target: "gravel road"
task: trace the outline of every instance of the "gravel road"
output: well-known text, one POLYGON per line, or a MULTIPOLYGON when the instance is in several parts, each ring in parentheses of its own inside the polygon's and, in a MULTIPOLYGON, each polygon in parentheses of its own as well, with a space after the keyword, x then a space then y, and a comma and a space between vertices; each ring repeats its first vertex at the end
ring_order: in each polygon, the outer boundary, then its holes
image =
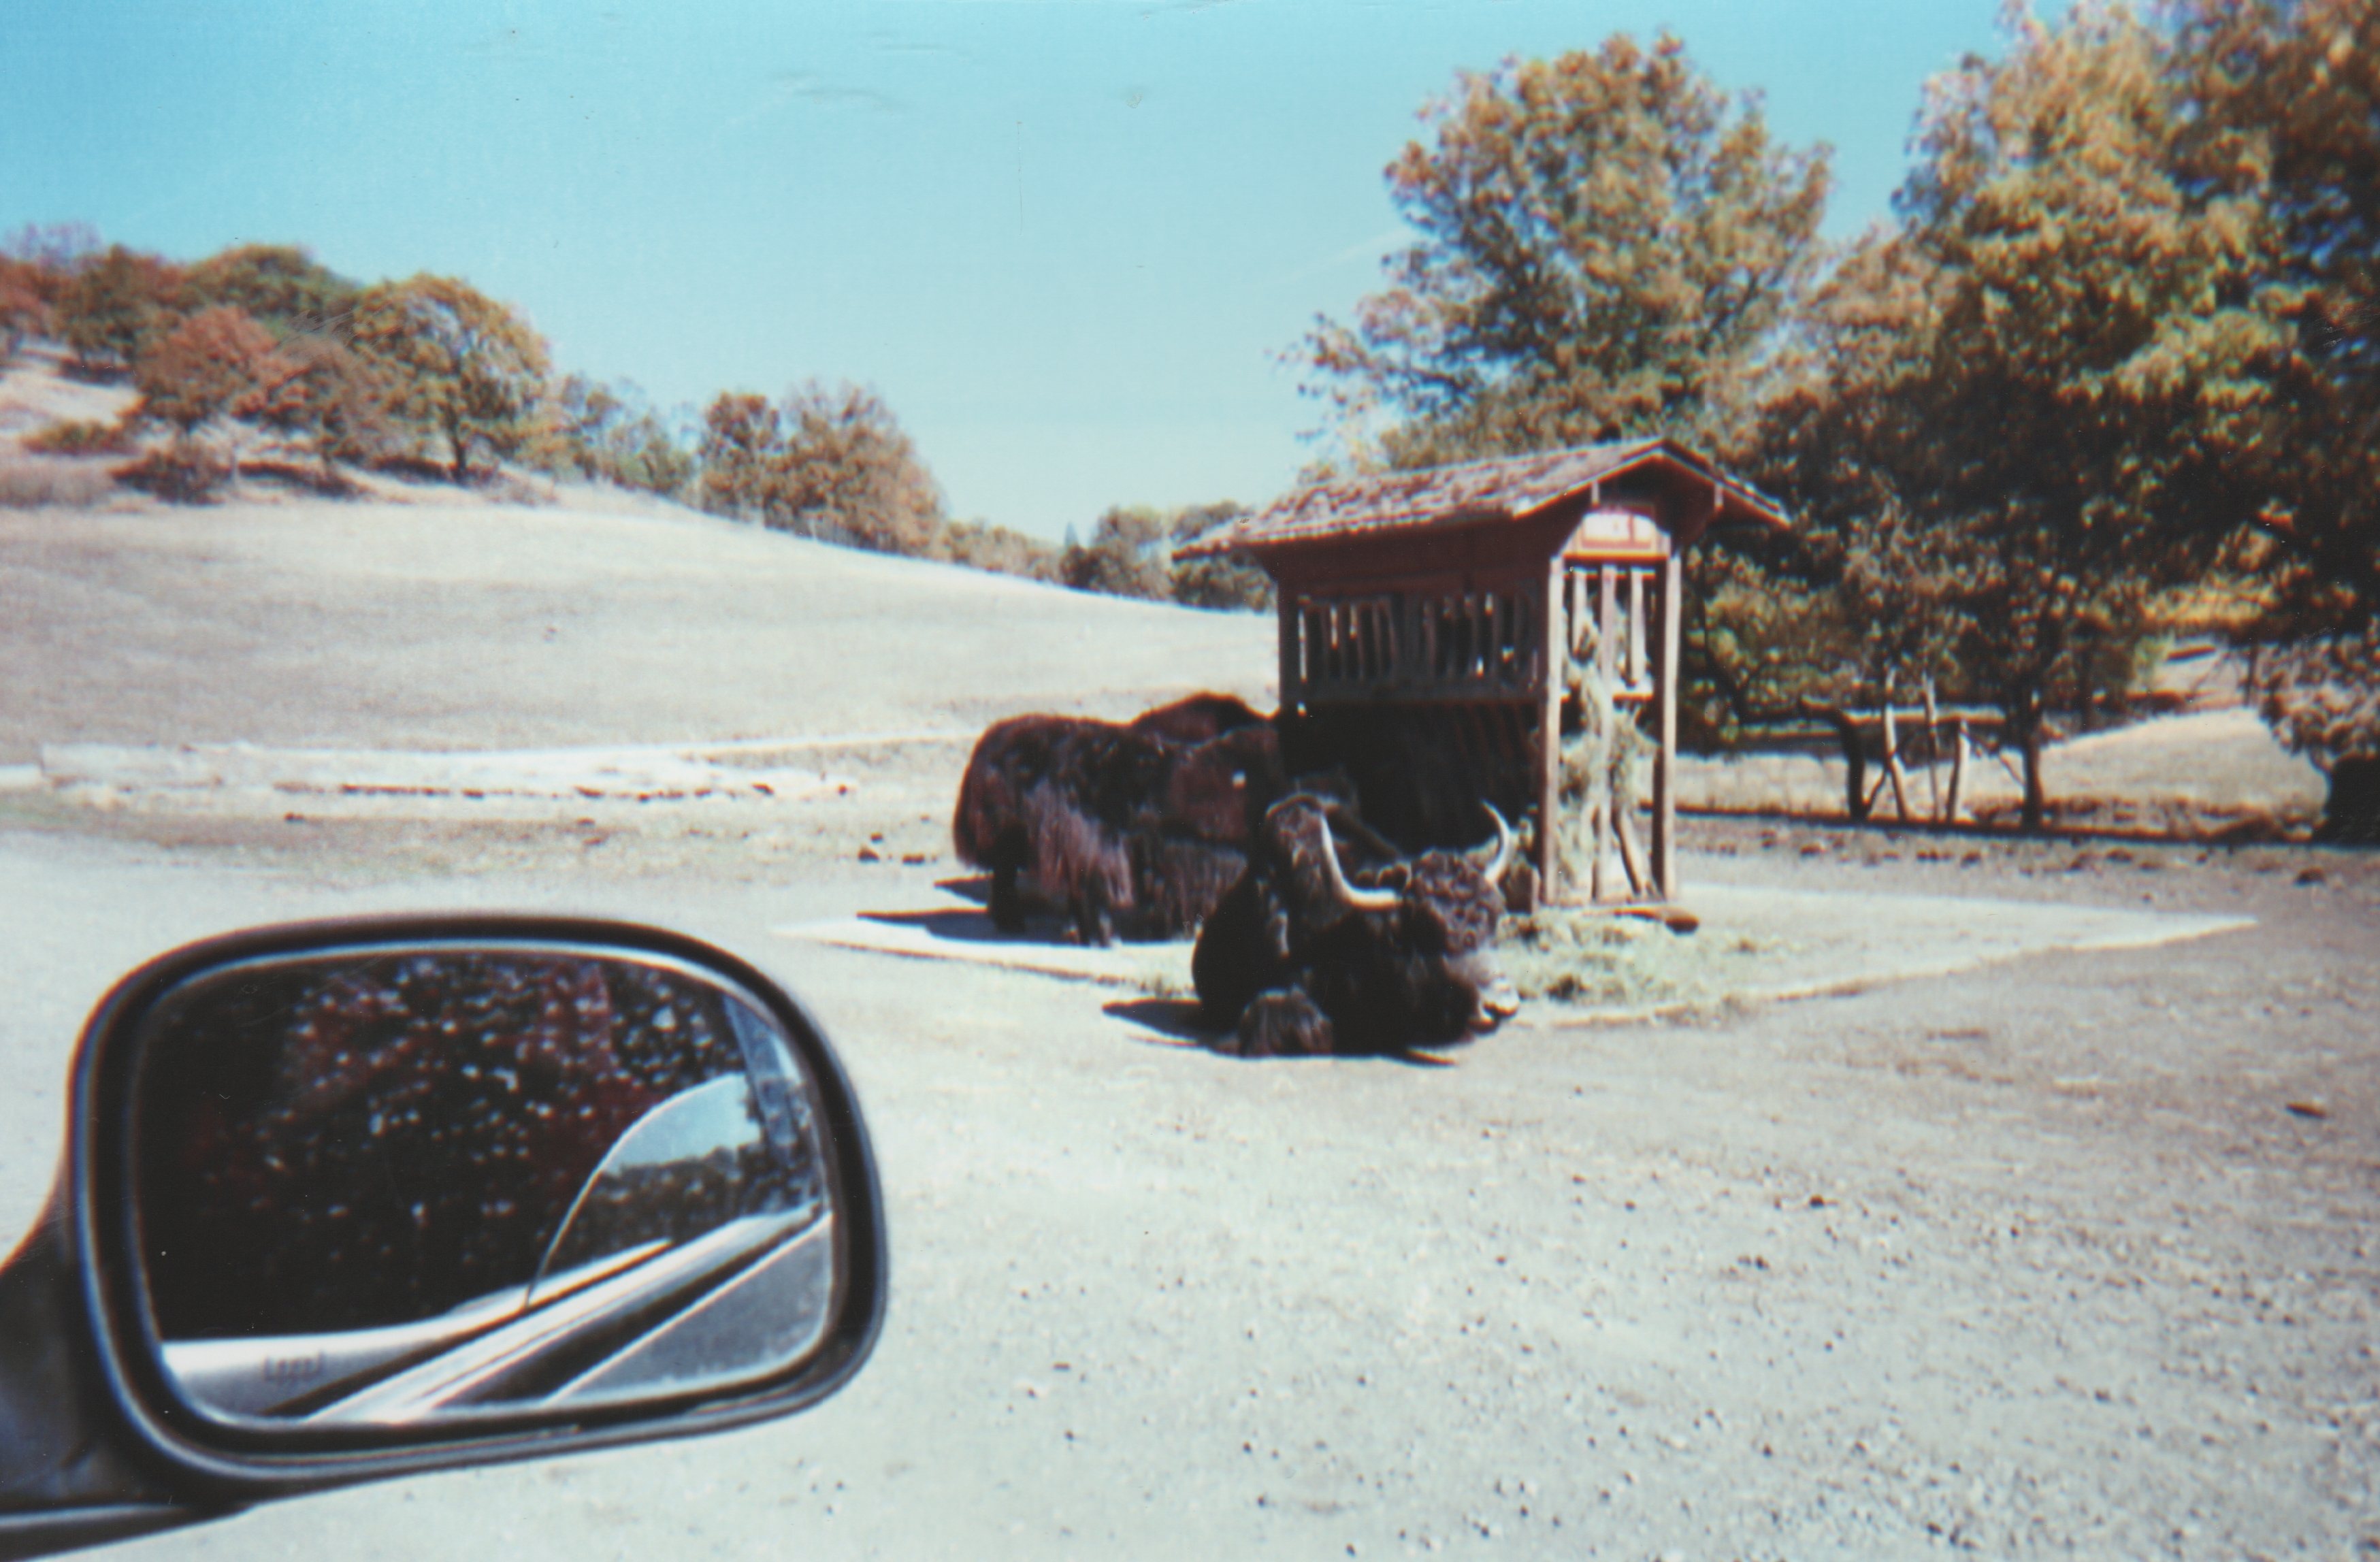
MULTIPOLYGON (((0 997, 0 1218, 29 1220, 55 1159, 61 1075, 81 1012, 113 975, 177 939, 245 921, 405 904, 552 906, 657 919, 721 939, 775 971, 820 1011, 854 1072, 880 1152, 894 1247, 893 1309, 876 1359, 843 1396, 808 1416, 710 1440, 372 1485, 111 1549, 128 1556, 869 1556, 1343 1555, 2343 1556, 2380 1550, 2380 1370, 2373 1230, 2380 1193, 2380 861, 2302 847, 1986 842, 1757 819, 1688 820, 1687 884, 1987 897, 2252 917, 2252 926, 2165 948, 2048 955, 1836 996, 1613 1024, 1545 1005, 1440 1067, 1385 1060, 1243 1064, 1172 1043, 1128 994, 1009 971, 905 962, 779 938, 773 927, 929 901, 959 754, 947 745, 856 756, 852 793, 763 811, 621 806, 541 817, 310 817, 0 793, 0 928, 19 976, 0 997)), ((810 655, 795 622, 767 656, 759 615, 711 634, 702 592, 589 586, 574 658, 473 669, 463 649, 482 633, 531 656, 549 615, 494 609, 455 563, 469 534, 501 531, 503 576, 563 575, 577 535, 560 512, 338 512, 338 556, 436 560, 374 596, 373 575, 305 563, 291 516, 257 510, 109 517, 104 549, 64 535, 90 517, 0 515, 0 579, 11 583, 4 730, 18 759, 46 743, 248 741, 391 747, 702 741, 941 724, 997 699, 1001 674, 969 660, 1004 632, 1032 703, 1096 708, 1201 681, 1208 648, 1257 681, 1269 648, 1261 624, 1026 593, 987 605, 951 587, 941 654, 885 660, 930 640, 896 563, 869 630, 851 629, 824 684, 781 672, 810 655), (322 624, 310 672, 276 637, 299 620, 322 624)), ((825 549, 655 521, 699 569, 818 587, 858 621, 858 588, 825 549)))

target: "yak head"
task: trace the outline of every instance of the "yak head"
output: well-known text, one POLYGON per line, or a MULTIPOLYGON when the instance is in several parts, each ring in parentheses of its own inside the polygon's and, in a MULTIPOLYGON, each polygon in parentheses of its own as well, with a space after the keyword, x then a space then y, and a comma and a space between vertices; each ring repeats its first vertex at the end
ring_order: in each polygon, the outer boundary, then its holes
POLYGON ((1311 797, 1293 797, 1275 808, 1265 823, 1279 897, 1275 941, 1300 988, 1330 1022, 1337 1051, 1390 1051, 1450 1043, 1492 1028, 1518 1010, 1517 995, 1502 974, 1492 947, 1504 905, 1497 882, 1512 855, 1512 833, 1490 807, 1495 839, 1474 854, 1433 851, 1418 858, 1377 860, 1350 875, 1342 863, 1330 809, 1311 797))

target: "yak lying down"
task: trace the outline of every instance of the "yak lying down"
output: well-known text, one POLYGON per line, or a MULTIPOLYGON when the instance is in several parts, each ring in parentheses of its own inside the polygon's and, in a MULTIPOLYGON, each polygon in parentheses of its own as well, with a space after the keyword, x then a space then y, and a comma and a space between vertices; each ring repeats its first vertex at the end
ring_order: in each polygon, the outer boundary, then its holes
POLYGON ((953 843, 959 859, 991 873, 990 915, 1002 931, 1023 931, 1029 902, 1062 912, 1083 943, 1172 938, 1196 928, 1242 869, 1249 833, 1287 788, 1274 727, 1235 698, 1207 694, 1151 710, 1129 724, 1045 715, 1017 717, 993 725, 978 741, 964 775, 953 819, 953 843))
POLYGON ((1497 840, 1477 855, 1434 850, 1414 859, 1382 857, 1378 839, 1358 830, 1333 831, 1335 808, 1319 798, 1297 793, 1269 810, 1249 843, 1246 867, 1207 919, 1194 953, 1194 978, 1204 1020, 1230 1035, 1218 1047, 1245 1056, 1392 1053, 1457 1043, 1493 1027, 1518 1010, 1517 996, 1496 960, 1493 944, 1504 906, 1497 883, 1512 854, 1512 834, 1490 808, 1497 840), (1359 859, 1352 872, 1340 859, 1344 851, 1359 859))

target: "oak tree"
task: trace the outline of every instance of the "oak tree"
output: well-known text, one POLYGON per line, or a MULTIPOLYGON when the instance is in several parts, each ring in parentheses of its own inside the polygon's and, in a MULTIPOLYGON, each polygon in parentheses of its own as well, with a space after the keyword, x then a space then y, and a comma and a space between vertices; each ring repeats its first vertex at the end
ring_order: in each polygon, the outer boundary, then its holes
MULTIPOLYGON (((1172 567, 1172 598, 1185 606, 1222 610, 1271 611, 1276 600, 1272 577, 1250 558, 1237 553, 1176 561, 1172 567)), ((1174 513, 1168 526, 1172 543, 1178 547, 1216 529, 1245 513, 1242 505, 1226 501, 1208 504, 1187 506, 1174 513)))
POLYGON ((2041 760, 2054 708, 2084 708, 2157 627, 2168 594, 2204 580, 2230 515, 2219 452, 2254 397, 2249 367, 2270 342, 2269 321, 2246 302, 2254 212, 2248 201, 2184 178, 2168 155, 2187 123, 2172 67, 2172 38, 2119 6, 2086 0, 2055 26, 2015 12, 2003 60, 1971 59, 1932 83, 1915 169, 1898 199, 1901 228, 1872 239, 1840 300, 1832 377, 1810 438, 1823 474, 1797 497, 1843 540, 1846 576, 1871 620, 1904 636, 1899 658, 1932 660, 1999 710, 2023 761, 2023 825, 2037 829, 2046 816, 2041 760))
POLYGON ((303 248, 282 245, 245 245, 227 249, 189 268, 184 287, 191 308, 235 306, 282 340, 304 333, 343 336, 361 291, 358 285, 320 264, 303 248))
POLYGON ((777 410, 766 397, 751 393, 721 393, 706 409, 697 458, 699 469, 698 502, 707 510, 774 527, 790 524, 790 515, 771 515, 775 473, 783 457, 783 428, 777 410))
POLYGON ((390 407, 394 417, 443 442, 453 480, 468 481, 475 456, 489 464, 518 454, 539 428, 550 363, 545 342, 520 316, 460 280, 426 274, 370 288, 358 299, 353 317, 353 346, 390 387, 390 407))
POLYGON ((780 407, 751 393, 722 393, 705 412, 698 494, 707 507, 757 520, 769 527, 849 546, 915 556, 940 557, 945 547, 942 498, 938 486, 892 412, 874 393, 857 385, 810 381, 792 389, 780 407))
POLYGON ((171 332, 184 317, 182 269, 162 259, 116 245, 79 268, 63 288, 55 306, 56 323, 65 342, 75 350, 77 370, 88 376, 115 376, 128 372, 149 348, 171 332))
POLYGON ((328 487, 339 487, 336 463, 368 461, 382 453, 389 439, 389 387, 371 364, 333 335, 310 332, 293 335, 280 345, 276 355, 286 369, 280 379, 246 402, 246 415, 265 428, 310 447, 320 465, 322 482, 328 487))
POLYGON ((559 470, 638 490, 665 495, 678 492, 695 474, 696 461, 663 421, 644 402, 642 392, 630 381, 610 386, 576 372, 565 378, 554 395, 549 431, 552 447, 546 464, 559 470))
POLYGON ((2208 188, 2256 202, 2254 300, 2278 329, 2253 369, 2260 397, 2221 450, 2231 489, 2258 534, 2242 556, 2261 611, 2248 629, 2260 702, 2281 737, 2325 769, 2332 782, 2324 831, 2330 838, 2380 842, 2380 10, 2364 0, 2187 0, 2179 18, 2191 121, 2177 160, 2208 188))
POLYGON ((1060 568, 1061 581, 1074 589, 1159 601, 1172 599, 1171 554, 1172 536, 1166 516, 1153 508, 1139 506, 1111 508, 1099 518, 1088 543, 1075 542, 1064 549, 1060 568))
POLYGON ((1387 262, 1390 286, 1360 302, 1351 324, 1323 319, 1293 354, 1359 440, 1371 426, 1393 465, 1414 466, 1655 433, 1723 443, 1738 383, 1816 265, 1828 170, 1825 148, 1796 151, 1772 143, 1757 97, 1728 98, 1692 64, 1679 40, 1664 32, 1648 50, 1621 33, 1598 49, 1461 75, 1452 93, 1422 111, 1433 139, 1410 143, 1387 172, 1392 198, 1418 237, 1387 262))
POLYGON ((224 475, 237 472, 237 454, 219 460, 199 445, 196 435, 208 423, 242 417, 289 371, 270 333, 236 308, 216 307, 191 316, 141 356, 135 369, 135 382, 140 393, 136 417, 166 424, 176 431, 173 448, 148 463, 143 477, 176 498, 196 498, 212 490, 224 475))
POLYGON ((783 465, 784 498, 798 530, 876 551, 918 556, 939 555, 944 507, 940 488, 891 410, 870 390, 847 382, 832 386, 809 381, 786 397, 786 448, 783 465))

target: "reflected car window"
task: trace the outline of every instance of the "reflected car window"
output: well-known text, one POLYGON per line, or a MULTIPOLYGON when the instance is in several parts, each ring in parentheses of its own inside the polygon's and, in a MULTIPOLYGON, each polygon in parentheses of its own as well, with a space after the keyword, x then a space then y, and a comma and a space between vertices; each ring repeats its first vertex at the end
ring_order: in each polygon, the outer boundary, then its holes
POLYGON ((533 1278, 575 1197, 621 1135, 656 1104, 744 1068, 741 1048, 721 996, 663 968, 544 953, 463 955, 416 951, 213 978, 175 1006, 170 1043, 151 1048, 137 1092, 135 1168, 153 1314, 162 1336, 182 1339, 355 1329, 420 1320, 533 1278))

